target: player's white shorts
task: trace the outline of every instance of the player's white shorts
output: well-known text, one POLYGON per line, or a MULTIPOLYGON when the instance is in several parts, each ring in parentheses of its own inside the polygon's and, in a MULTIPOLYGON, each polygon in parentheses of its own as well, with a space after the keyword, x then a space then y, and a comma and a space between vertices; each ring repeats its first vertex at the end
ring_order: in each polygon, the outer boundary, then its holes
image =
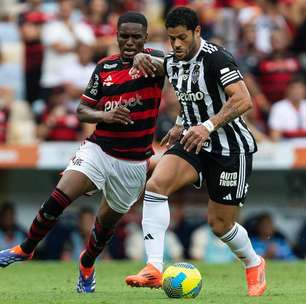
POLYGON ((105 197, 110 207, 115 211, 119 213, 126 213, 130 208, 138 199, 144 190, 148 165, 148 161, 128 161, 115 158, 105 153, 97 144, 87 141, 86 141, 81 144, 79 149, 69 163, 65 171, 72 170, 81 172, 87 176, 94 184, 98 190, 102 190, 105 197))

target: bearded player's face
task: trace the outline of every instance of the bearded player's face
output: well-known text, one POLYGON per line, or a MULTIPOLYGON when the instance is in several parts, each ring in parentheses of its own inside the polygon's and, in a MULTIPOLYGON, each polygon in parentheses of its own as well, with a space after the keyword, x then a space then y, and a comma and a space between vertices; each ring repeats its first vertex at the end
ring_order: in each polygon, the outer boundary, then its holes
POLYGON ((142 24, 136 23, 122 23, 118 29, 117 38, 120 51, 121 57, 126 60, 132 60, 136 54, 143 51, 145 43, 147 39, 147 35, 146 28, 142 24))
POLYGON ((188 29, 184 26, 179 25, 179 26, 167 28, 168 37, 169 37, 171 45, 173 49, 175 57, 179 60, 188 60, 194 56, 197 50, 197 45, 200 38, 200 26, 197 26, 194 31, 188 29))

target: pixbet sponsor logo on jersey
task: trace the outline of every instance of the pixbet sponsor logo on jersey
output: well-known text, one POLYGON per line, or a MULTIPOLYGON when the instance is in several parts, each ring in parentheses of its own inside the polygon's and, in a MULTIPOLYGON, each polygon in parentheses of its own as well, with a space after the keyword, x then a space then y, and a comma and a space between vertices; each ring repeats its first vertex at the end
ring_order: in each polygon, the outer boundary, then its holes
POLYGON ((184 92, 176 91, 176 95, 179 101, 181 102, 185 102, 192 101, 192 102, 199 101, 204 99, 204 93, 200 91, 196 92, 184 92))
POLYGON ((143 105, 143 103, 141 100, 141 96, 138 94, 137 93, 135 97, 131 97, 127 99, 126 99, 121 96, 120 96, 119 100, 114 100, 108 101, 105 103, 104 110, 106 112, 110 111, 113 109, 118 107, 119 106, 127 107, 128 108, 132 108, 138 105, 143 105))
POLYGON ((227 172, 223 171, 220 176, 220 178, 219 185, 225 187, 236 187, 237 185, 237 179, 238 175, 237 172, 227 172))

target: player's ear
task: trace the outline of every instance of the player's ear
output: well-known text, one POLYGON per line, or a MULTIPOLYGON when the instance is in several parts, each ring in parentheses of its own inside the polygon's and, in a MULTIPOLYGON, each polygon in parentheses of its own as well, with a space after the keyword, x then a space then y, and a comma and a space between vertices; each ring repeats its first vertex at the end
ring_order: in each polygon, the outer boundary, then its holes
POLYGON ((196 38, 200 38, 201 36, 201 28, 199 24, 198 26, 196 26, 194 33, 195 31, 195 34, 196 38))

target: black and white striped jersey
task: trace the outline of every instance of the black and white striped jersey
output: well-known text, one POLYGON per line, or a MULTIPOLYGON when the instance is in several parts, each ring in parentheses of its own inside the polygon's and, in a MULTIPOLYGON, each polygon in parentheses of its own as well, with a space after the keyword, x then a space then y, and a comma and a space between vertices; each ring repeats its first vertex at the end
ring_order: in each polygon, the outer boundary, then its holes
MULTIPOLYGON (((196 55, 188 61, 177 61, 173 54, 166 56, 164 64, 165 70, 170 82, 174 88, 178 99, 181 105, 184 124, 184 128, 188 129, 190 127, 201 123, 218 113, 228 98, 223 88, 242 79, 242 76, 238 68, 232 55, 223 48, 210 43, 202 39, 200 48, 196 55)), ((210 134, 210 139, 202 146, 206 151, 227 156, 234 154, 247 154, 256 152, 257 148, 256 143, 250 131, 241 117, 237 117, 236 119, 215 131, 210 134)))

